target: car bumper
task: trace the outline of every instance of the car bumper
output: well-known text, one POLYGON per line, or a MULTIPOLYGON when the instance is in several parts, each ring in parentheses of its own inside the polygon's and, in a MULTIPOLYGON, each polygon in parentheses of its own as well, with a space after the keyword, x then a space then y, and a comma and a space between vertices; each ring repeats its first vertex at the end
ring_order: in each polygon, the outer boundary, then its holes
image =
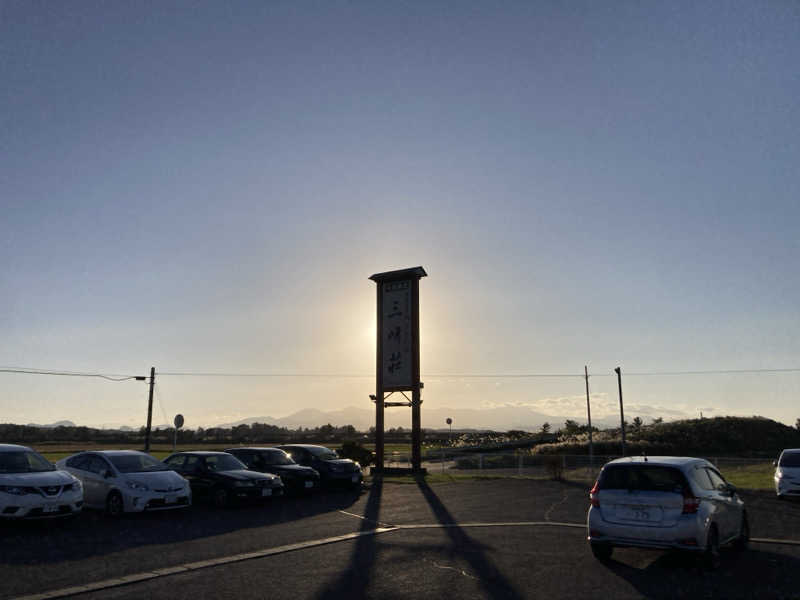
POLYGON ((353 487, 362 485, 363 479, 363 474, 360 472, 349 472, 347 473, 328 473, 323 478, 324 484, 331 486, 348 486, 353 487))
POLYGON ((287 492, 310 492, 319 489, 320 485, 320 478, 300 478, 290 479, 282 476, 285 488, 287 492))
POLYGON ((155 492, 138 492, 123 495, 125 512, 137 512, 167 510, 185 508, 191 505, 191 493, 190 494, 183 490, 169 493, 155 492))
POLYGON ((284 490, 282 484, 281 486, 269 487, 237 488, 232 488, 232 494, 236 499, 244 501, 255 501, 283 496, 284 490))
POLYGON ((76 493, 64 494, 57 498, 45 498, 31 493, 24 496, 16 496, 5 494, 0 499, 0 519, 47 519, 65 517, 80 513, 83 505, 83 493, 76 493))
POLYGON ((599 512, 591 511, 587 520, 587 538, 590 543, 597 544, 607 544, 617 547, 631 547, 661 549, 676 549, 690 551, 703 551, 705 546, 706 533, 700 517, 686 515, 677 521, 675 525, 667 527, 624 525, 605 521, 599 512))
POLYGON ((776 494, 780 496, 800 496, 800 480, 794 480, 796 479, 789 480, 785 478, 774 478, 776 494))

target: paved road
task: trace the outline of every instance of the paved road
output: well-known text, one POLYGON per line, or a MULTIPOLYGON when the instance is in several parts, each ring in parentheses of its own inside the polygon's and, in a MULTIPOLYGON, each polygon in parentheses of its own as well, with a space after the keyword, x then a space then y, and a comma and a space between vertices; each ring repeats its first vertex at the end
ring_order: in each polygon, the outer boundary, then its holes
MULTIPOLYGON (((700 570, 694 561, 658 551, 617 550, 611 564, 598 563, 587 549, 583 529, 544 525, 476 527, 469 524, 507 522, 583 522, 587 506, 585 486, 545 481, 496 480, 439 484, 376 484, 359 495, 343 492, 272 502, 266 506, 217 511, 200 505, 188 511, 131 516, 117 521, 90 512, 64 526, 50 523, 16 524, 0 529, 0 597, 7 598, 74 586, 168 567, 360 532, 366 534, 352 539, 167 576, 80 596, 84 598, 249 598, 428 597, 567 598, 599 594, 616 598, 663 597, 800 597, 800 546, 756 544, 742 556, 729 553, 721 570, 711 575, 700 570), (387 526, 399 528, 373 535, 387 526)), ((747 494, 754 537, 800 539, 800 504, 778 502, 767 494, 747 494)))

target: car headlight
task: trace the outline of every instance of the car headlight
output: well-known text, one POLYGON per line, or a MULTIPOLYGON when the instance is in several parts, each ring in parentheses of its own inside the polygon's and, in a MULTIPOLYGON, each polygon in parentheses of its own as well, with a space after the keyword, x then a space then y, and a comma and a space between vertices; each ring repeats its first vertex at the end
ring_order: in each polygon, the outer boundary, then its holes
POLYGON ((237 487, 252 487, 255 485, 253 481, 247 480, 243 480, 245 481, 237 481, 233 484, 237 487))
POLYGON ((779 479, 783 478, 784 474, 781 470, 777 470, 775 473, 775 478, 779 479))
POLYGON ((127 480, 126 485, 130 488, 137 491, 149 491, 149 487, 146 485, 138 482, 127 480))
POLYGON ((8 494, 16 495, 20 496, 25 495, 29 492, 26 488, 19 486, 0 486, 0 492, 4 492, 8 494))

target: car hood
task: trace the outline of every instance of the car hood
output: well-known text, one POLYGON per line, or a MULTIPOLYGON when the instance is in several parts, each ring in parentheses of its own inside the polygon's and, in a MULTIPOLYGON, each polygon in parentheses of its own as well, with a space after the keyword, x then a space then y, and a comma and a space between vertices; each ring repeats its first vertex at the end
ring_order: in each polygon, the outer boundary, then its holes
POLYGON ((60 485, 64 485, 72 483, 76 481, 75 477, 64 471, 56 470, 51 471, 24 473, 18 473, 0 474, 0 485, 24 486, 37 487, 60 485))
POLYGON ((277 476, 269 473, 263 473, 246 470, 233 470, 231 471, 227 471, 217 472, 217 473, 228 477, 232 479, 239 480, 273 480, 277 478, 277 476))
POLYGON ((133 473, 124 473, 120 474, 120 478, 145 485, 152 489, 166 489, 183 488, 186 480, 180 475, 173 471, 157 471, 153 472, 133 473))
POLYGON ((315 470, 310 467, 299 465, 268 465, 268 469, 269 468, 277 472, 285 472, 288 474, 295 474, 299 475, 304 474, 314 474, 315 470))

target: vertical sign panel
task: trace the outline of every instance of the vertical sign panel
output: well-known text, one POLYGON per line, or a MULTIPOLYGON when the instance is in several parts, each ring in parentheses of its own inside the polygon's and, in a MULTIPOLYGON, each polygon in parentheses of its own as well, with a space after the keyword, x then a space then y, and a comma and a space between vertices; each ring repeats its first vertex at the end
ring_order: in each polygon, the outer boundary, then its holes
POLYGON ((412 389, 414 376, 413 337, 412 329, 413 323, 412 282, 408 280, 382 282, 382 313, 381 317, 382 345, 382 367, 383 388, 387 391, 412 389))

